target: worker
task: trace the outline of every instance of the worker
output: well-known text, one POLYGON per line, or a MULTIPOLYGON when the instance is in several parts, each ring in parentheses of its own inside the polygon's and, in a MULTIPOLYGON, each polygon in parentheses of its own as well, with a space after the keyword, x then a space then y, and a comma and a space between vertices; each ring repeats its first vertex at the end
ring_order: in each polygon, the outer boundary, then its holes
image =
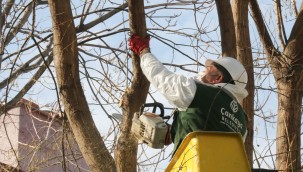
POLYGON ((170 128, 170 134, 167 135, 166 142, 166 146, 173 141, 174 145, 173 155, 187 134, 194 131, 210 131, 233 132, 237 132, 241 134, 244 142, 247 132, 247 117, 240 104, 248 94, 247 90, 245 89, 247 81, 247 72, 241 63, 236 59, 229 57, 222 57, 216 60, 206 60, 205 67, 205 71, 200 73, 197 77, 187 77, 173 73, 163 66, 163 65, 150 51, 149 45, 150 37, 142 38, 136 35, 132 35, 129 40, 129 45, 131 50, 140 57, 140 65, 143 72, 146 77, 155 88, 167 99, 169 103, 173 105, 178 109, 173 118, 174 119, 170 128))

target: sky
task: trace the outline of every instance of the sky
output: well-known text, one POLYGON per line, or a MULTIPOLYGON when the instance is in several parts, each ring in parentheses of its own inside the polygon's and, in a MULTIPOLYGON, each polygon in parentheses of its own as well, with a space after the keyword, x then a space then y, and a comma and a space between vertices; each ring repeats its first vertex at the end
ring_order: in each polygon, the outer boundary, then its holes
MULTIPOLYGON (((255 129, 255 135, 254 144, 257 154, 264 156, 275 152, 275 136, 276 128, 275 124, 276 118, 275 118, 277 106, 277 94, 271 91, 265 90, 259 90, 255 100, 261 107, 256 106, 255 129), (273 116, 268 119, 270 122, 265 123, 262 117, 263 115, 267 116, 273 116)), ((181 15, 178 21, 171 19, 171 23, 181 28, 187 28, 179 31, 186 32, 190 32, 193 36, 195 33, 191 30, 198 24, 203 28, 212 30, 216 28, 218 23, 214 12, 210 13, 203 21, 199 20, 196 24, 195 20, 202 18, 206 13, 198 13, 195 19, 191 11, 184 11, 180 12, 174 9, 169 11, 165 10, 158 11, 155 16, 166 15, 181 15)), ((55 90, 49 91, 49 88, 54 89, 53 82, 49 77, 49 73, 47 73, 38 81, 41 82, 33 88, 26 97, 43 106, 47 109, 46 104, 52 105, 57 100, 55 90)), ((152 38, 150 43, 152 51, 159 60, 164 63, 185 64, 192 62, 183 57, 184 55, 176 51, 172 52, 171 48, 154 38, 152 38)), ((191 57, 198 59, 202 64, 208 58, 218 58, 220 51, 220 42, 207 48, 207 44, 197 46, 204 46, 210 52, 216 52, 213 54, 206 52, 201 56, 197 56, 195 50, 180 46, 178 46, 179 50, 191 57)), ((105 135, 110 128, 112 123, 105 115, 103 111, 97 106, 92 106, 91 111, 97 127, 102 135, 105 135)), ((114 25, 118 24, 120 20, 128 18, 128 12, 123 12, 117 14, 107 22, 105 22, 92 29, 95 30, 101 30, 110 28, 114 25)), ((150 30, 150 32, 156 33, 166 39, 181 43, 190 41, 190 39, 185 40, 182 36, 174 36, 172 33, 159 30, 150 30)), ((261 75, 255 77, 256 86, 264 88, 268 88, 275 84, 272 76, 265 78, 261 75)), ((268 16, 275 17, 271 9, 272 5, 272 1, 264 1, 258 1, 263 12, 264 16, 268 16)), ((104 40, 114 47, 119 47, 121 37, 127 39, 128 34, 120 34, 119 37, 107 37, 104 40)), ((37 25, 42 26, 50 24, 50 17, 48 12, 43 12, 39 17, 37 25)), ((163 103, 167 107, 172 107, 156 90, 152 85, 151 90, 158 101, 163 103)), ((148 171, 163 171, 170 159, 165 159, 148 171)), ((206 41, 213 40, 220 40, 219 30, 212 32, 211 37, 203 35, 199 38, 206 41)), ((250 21, 251 31, 251 36, 252 44, 257 46, 257 32, 252 21, 250 21)), ((274 167, 272 159, 273 158, 269 157, 264 160, 260 160, 261 166, 269 169, 274 167)), ((89 90, 89 85, 83 81, 83 87, 89 103, 94 101, 92 94, 89 90)), ((196 74, 183 71, 173 67, 168 68, 179 74, 191 77, 196 74)), ((138 149, 147 149, 148 154, 158 154, 158 150, 149 149, 141 144, 138 149)), ((288 18, 286 26, 288 35, 293 24, 292 18, 288 18)), ((119 108, 113 108, 109 106, 107 110, 109 114, 122 112, 119 108)), ((203 70, 203 66, 196 66, 194 65, 188 68, 197 72, 203 70)), ((155 28, 155 24, 147 19, 147 28, 155 28)), ((148 6, 162 1, 158 0, 156 1, 146 1, 145 5, 148 6)), ((168 156, 169 152, 173 149, 170 145, 165 151, 164 157, 168 156)), ((275 34, 274 22, 267 24, 275 34)), ((24 80, 32 76, 33 72, 23 76, 24 80)), ((26 52, 23 57, 36 53, 34 52, 26 52)), ((124 62, 131 66, 131 58, 124 62)), ((92 75, 98 76, 98 72, 90 71, 92 75)), ((260 67, 266 65, 265 61, 261 61, 260 67)), ((284 12, 290 15, 290 8, 284 12)), ((166 110, 166 114, 170 114, 171 110, 166 110)), ((147 102, 153 101, 149 96, 147 102)), ((297 1, 297 4, 301 4, 303 1, 297 1)), ((262 73, 268 73, 266 68, 262 73)), ((142 162, 142 164, 147 164, 152 162, 142 162)), ((79 21, 79 19, 75 21, 76 26, 79 21)), ((93 20, 95 16, 87 19, 93 20)), ((128 27, 126 22, 123 27, 128 27)), ((121 3, 121 1, 112 1, 114 2, 121 3)), ((3 95, 4 90, 1 90, 1 94, 3 95)), ((161 22, 161 18, 156 20, 161 22)), ((163 19, 163 23, 168 21, 163 19)), ((102 44, 97 39, 96 42, 102 44)), ((159 155, 155 160, 163 155, 159 155)), ((90 65, 94 66, 93 61, 90 65)), ((260 58, 264 57, 260 54, 260 58)))

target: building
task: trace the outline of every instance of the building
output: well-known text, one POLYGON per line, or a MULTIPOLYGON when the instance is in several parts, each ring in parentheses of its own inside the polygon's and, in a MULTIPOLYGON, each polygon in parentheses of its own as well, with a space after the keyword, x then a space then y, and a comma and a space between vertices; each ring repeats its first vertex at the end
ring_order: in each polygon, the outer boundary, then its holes
POLYGON ((22 99, 14 107, 10 107, 6 114, 1 114, 0 119, 0 171, 37 171, 41 172, 78 171, 90 171, 80 151, 67 122, 55 112, 40 110, 38 105, 28 100, 22 99))

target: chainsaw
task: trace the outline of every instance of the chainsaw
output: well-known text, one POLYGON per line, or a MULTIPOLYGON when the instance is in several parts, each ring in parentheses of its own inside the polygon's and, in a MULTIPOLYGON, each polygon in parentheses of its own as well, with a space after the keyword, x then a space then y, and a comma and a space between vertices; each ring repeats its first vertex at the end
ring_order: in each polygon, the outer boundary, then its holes
MULTIPOLYGON (((148 145, 148 146, 152 148, 159 149, 163 148, 165 144, 165 139, 168 129, 168 127, 164 121, 164 109, 163 104, 156 102, 154 103, 147 103, 143 105, 140 109, 140 111, 135 113, 132 122, 133 120, 131 131, 139 141, 144 143, 148 145), (153 108, 152 112, 144 112, 145 107, 153 107, 153 108), (157 108, 161 109, 160 110, 160 114, 158 116, 156 113, 157 108)), ((118 114, 113 114, 114 117, 118 119, 119 118, 121 119, 121 114, 118 118, 118 114)))
POLYGON ((133 119, 132 127, 131 130, 138 140, 143 142, 147 144, 148 146, 156 149, 160 149, 164 147, 165 142, 165 138, 168 130, 168 127, 164 121, 164 109, 163 104, 159 103, 146 103, 148 104, 144 104, 140 109, 140 112, 135 113, 133 119), (153 107, 153 109, 152 113, 150 112, 144 112, 144 107, 153 107), (160 110, 160 116, 155 113, 157 108, 157 106, 160 110))

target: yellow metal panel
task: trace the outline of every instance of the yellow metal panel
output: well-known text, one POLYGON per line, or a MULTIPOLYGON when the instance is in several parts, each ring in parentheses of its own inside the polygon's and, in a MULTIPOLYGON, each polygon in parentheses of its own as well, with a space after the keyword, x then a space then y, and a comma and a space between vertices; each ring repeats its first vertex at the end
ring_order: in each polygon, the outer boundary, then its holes
POLYGON ((192 132, 186 136, 179 148, 176 152, 172 160, 168 166, 165 172, 238 172, 236 171, 245 172, 251 172, 249 165, 242 140, 241 136, 237 133, 215 132, 192 132))

